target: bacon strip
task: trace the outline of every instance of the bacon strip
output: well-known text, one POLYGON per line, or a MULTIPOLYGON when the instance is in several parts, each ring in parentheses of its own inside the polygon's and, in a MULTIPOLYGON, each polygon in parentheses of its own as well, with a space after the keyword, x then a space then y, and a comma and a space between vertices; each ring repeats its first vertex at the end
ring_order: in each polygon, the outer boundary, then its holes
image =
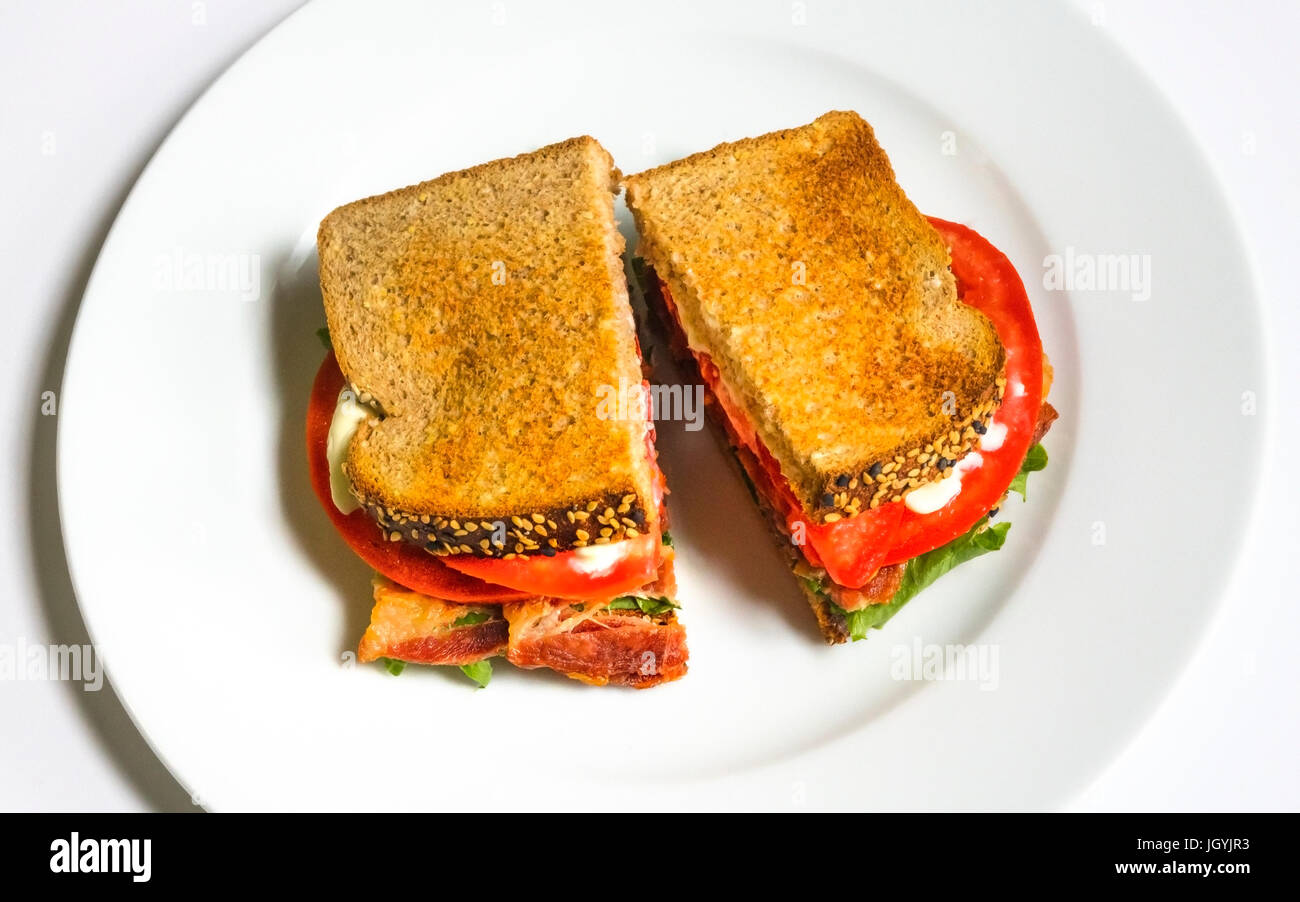
POLYGON ((359 644, 358 660, 367 662, 386 657, 415 663, 439 665, 459 665, 473 663, 505 652, 508 640, 508 625, 498 605, 474 605, 444 601, 406 589, 377 574, 374 581, 374 604, 369 625, 359 644), (478 623, 456 626, 455 622, 468 616, 472 619, 487 618, 478 623))
MULTIPOLYGON (((562 599, 536 598, 504 605, 504 614, 510 625, 507 660, 524 669, 544 667, 591 685, 623 685, 642 689, 680 678, 687 670, 688 651, 684 629, 671 610, 651 617, 636 610, 609 610, 610 600, 575 603, 562 599)), ((672 597, 675 593, 672 550, 666 549, 657 581, 641 590, 646 597, 672 597)))
MULTIPOLYGON (((548 668, 591 685, 619 685, 647 688, 680 678, 687 670, 688 652, 684 628, 671 610, 651 617, 636 610, 609 610, 613 598, 580 602, 538 596, 505 605, 470 605, 443 601, 408 590, 376 574, 371 623, 361 641, 358 656, 363 663, 383 657, 423 664, 467 664, 504 653, 509 662, 525 669, 548 668), (488 617, 478 624, 454 626, 469 613, 488 617)), ((665 548, 656 581, 640 590, 644 596, 673 598, 676 589, 672 548, 665 548)))

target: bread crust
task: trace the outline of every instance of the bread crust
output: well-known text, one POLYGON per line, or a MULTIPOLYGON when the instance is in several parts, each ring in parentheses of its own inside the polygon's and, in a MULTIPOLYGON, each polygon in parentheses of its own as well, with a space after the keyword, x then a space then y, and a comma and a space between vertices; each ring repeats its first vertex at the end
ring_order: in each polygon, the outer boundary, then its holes
POLYGON ((902 192, 870 126, 854 112, 830 112, 806 126, 734 142, 626 178, 627 198, 641 236, 639 250, 669 287, 691 346, 708 354, 773 455, 810 518, 830 522, 897 499, 912 488, 940 479, 977 441, 976 428, 1001 402, 1005 352, 988 317, 958 300, 948 252, 940 236, 902 192))
POLYGON ((343 464, 356 497, 392 540, 412 542, 435 554, 507 555, 544 553, 616 541, 656 528, 657 509, 646 441, 647 423, 634 404, 601 413, 602 391, 639 391, 640 363, 612 205, 620 176, 607 152, 591 137, 583 136, 341 206, 323 219, 318 235, 322 297, 339 366, 355 392, 381 413, 359 426, 343 464))

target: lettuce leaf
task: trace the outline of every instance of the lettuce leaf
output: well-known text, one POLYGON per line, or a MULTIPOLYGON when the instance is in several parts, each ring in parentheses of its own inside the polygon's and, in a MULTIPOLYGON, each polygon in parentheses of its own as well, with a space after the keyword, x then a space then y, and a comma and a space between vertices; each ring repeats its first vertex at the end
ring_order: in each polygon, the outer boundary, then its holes
POLYGON ((480 688, 486 688, 492 677, 492 665, 490 659, 485 659, 471 664, 461 665, 458 667, 467 677, 477 683, 480 688))
POLYGON ((397 676, 403 672, 406 666, 406 662, 381 656, 378 661, 387 671, 390 675, 397 676))
POLYGON ((983 517, 967 533, 940 547, 908 561, 900 586, 888 603, 880 605, 871 605, 859 611, 842 611, 851 637, 854 641, 865 638, 870 629, 879 629, 909 601, 935 581, 960 564, 1002 547, 1011 524, 1004 522, 985 528, 989 518, 983 517))
POLYGON ((620 596, 608 604, 608 610, 637 610, 649 616, 657 616, 665 612, 680 607, 676 603, 665 597, 620 596))
POLYGON ((317 335, 326 350, 332 350, 332 342, 328 327, 327 325, 316 330, 317 335))
POLYGON ((475 625, 487 621, 490 617, 489 613, 478 611, 473 611, 462 616, 454 620, 452 626, 455 628, 475 625))
POLYGON ((1022 499, 1027 499, 1026 491, 1027 477, 1029 473, 1044 470, 1048 463, 1048 456, 1046 451, 1040 443, 1036 443, 1028 451, 1019 471, 1010 484, 1008 491, 1014 491, 1021 495, 1022 499))

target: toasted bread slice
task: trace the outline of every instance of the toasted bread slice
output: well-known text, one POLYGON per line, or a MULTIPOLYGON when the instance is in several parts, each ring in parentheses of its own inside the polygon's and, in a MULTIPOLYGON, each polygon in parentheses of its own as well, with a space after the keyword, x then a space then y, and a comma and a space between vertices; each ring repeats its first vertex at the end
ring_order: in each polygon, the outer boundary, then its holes
POLYGON ((619 176, 609 155, 592 137, 581 137, 339 207, 322 221, 318 237, 321 283, 328 326, 341 369, 354 390, 383 414, 358 428, 343 465, 360 502, 390 535, 440 554, 498 555, 540 553, 609 542, 655 529, 657 514, 640 392, 640 359, 621 261, 623 241, 614 224, 613 199, 619 176), (601 405, 623 389, 633 403, 601 405))
POLYGON ((958 300, 948 252, 938 234, 904 194, 870 126, 854 112, 830 112, 806 126, 730 143, 627 178, 627 199, 641 235, 639 251, 668 286, 691 348, 709 355, 811 518, 829 521, 900 498, 902 492, 934 480, 975 443, 975 424, 999 405, 1005 352, 989 319, 958 300))

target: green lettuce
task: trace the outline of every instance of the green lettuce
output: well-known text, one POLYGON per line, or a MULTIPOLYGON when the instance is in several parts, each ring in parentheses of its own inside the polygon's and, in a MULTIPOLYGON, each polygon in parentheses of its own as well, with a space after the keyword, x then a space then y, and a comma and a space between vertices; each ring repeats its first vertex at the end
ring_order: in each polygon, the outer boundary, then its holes
MULTIPOLYGON (((846 611, 835 605, 821 580, 811 577, 799 577, 806 587, 823 596, 836 612, 844 616, 851 638, 855 641, 866 637, 869 630, 880 628, 914 597, 938 579, 960 564, 1001 548, 1005 542, 1011 523, 1005 521, 989 527, 989 516, 984 516, 967 533, 938 548, 914 558, 908 562, 899 587, 888 603, 869 606, 859 611, 846 611)), ((1048 464, 1048 455, 1042 445, 1036 443, 1028 451, 1019 471, 1008 489, 1025 497, 1028 473, 1042 471, 1048 464)))
POLYGON ((680 606, 665 597, 620 596, 608 604, 608 610, 638 610, 642 613, 651 616, 657 616, 680 606))
POLYGON ((461 665, 459 669, 470 679, 477 683, 480 688, 486 688, 492 677, 492 665, 490 659, 485 659, 471 664, 461 665))
POLYGON ((407 662, 385 657, 381 657, 377 660, 387 671, 391 675, 396 676, 400 675, 404 670, 407 662))
POLYGON ((322 343, 326 350, 332 350, 332 342, 328 327, 327 325, 316 330, 316 334, 322 343))
POLYGON ((970 531, 945 545, 917 557, 908 562, 900 586, 887 604, 869 606, 857 611, 841 611, 845 619, 852 639, 857 640, 865 638, 869 629, 879 629, 909 601, 935 581, 960 564, 1002 547, 1011 524, 1003 522, 984 529, 989 519, 985 516, 970 531))
POLYGON ((1022 499, 1027 498, 1026 491, 1027 478, 1029 473, 1044 470, 1048 463, 1048 454, 1041 444, 1035 443, 1028 451, 1019 471, 1010 484, 1009 491, 1014 491, 1021 495, 1022 499))
POLYGON ((486 621, 491 618, 487 612, 475 611, 466 614, 454 620, 452 626, 454 627, 462 627, 475 625, 486 621))

